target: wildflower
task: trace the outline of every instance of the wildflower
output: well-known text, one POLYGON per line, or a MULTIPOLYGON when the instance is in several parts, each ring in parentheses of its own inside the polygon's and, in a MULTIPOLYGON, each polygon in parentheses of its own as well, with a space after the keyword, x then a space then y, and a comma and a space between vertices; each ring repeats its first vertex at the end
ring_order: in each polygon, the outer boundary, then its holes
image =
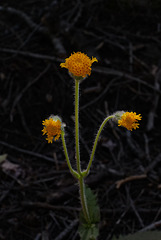
POLYGON ((48 143, 52 143, 54 138, 54 141, 58 140, 60 137, 62 130, 63 125, 60 118, 57 116, 51 116, 47 119, 45 119, 42 123, 44 126, 42 131, 44 136, 46 134, 47 136, 46 141, 47 139, 48 143))
POLYGON ((91 74, 91 66, 93 62, 97 62, 99 61, 95 58, 90 59, 86 54, 79 52, 74 52, 70 57, 65 59, 65 63, 61 63, 60 66, 68 69, 71 76, 76 79, 78 80, 82 80, 83 79, 89 75, 91 74))
POLYGON ((119 111, 121 112, 116 112, 115 115, 115 117, 118 122, 118 126, 122 126, 126 128, 131 131, 134 129, 139 128, 139 125, 138 120, 141 120, 142 117, 141 114, 137 114, 134 112, 129 112, 119 111))

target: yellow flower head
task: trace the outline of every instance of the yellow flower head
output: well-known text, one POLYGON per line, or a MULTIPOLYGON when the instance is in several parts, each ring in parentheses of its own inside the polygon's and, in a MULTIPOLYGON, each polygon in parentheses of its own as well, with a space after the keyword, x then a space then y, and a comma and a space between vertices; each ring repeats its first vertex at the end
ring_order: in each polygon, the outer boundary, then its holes
POLYGON ((68 69, 70 74, 75 78, 79 80, 84 78, 91 74, 91 66, 93 62, 97 62, 99 61, 95 58, 90 59, 86 54, 79 52, 74 52, 70 57, 65 59, 65 63, 61 63, 60 66, 68 69))
POLYGON ((60 137, 62 130, 62 123, 59 117, 55 116, 50 116, 49 119, 45 119, 42 123, 44 126, 42 131, 44 136, 46 134, 47 136, 46 141, 47 139, 48 143, 52 143, 54 138, 54 141, 58 140, 60 137))
POLYGON ((142 116, 141 118, 141 114, 138 114, 138 115, 134 112, 125 112, 121 111, 120 118, 118 121, 118 126, 122 126, 126 128, 131 131, 134 129, 139 128, 139 125, 138 120, 141 120, 142 116))

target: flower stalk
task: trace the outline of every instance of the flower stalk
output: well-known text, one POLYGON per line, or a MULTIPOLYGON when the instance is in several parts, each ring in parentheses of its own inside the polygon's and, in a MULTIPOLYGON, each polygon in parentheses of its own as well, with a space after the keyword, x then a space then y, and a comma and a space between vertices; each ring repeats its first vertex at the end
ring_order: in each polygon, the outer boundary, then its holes
POLYGON ((95 153, 98 141, 98 140, 103 129, 105 125, 110 119, 115 118, 113 117, 115 116, 111 115, 106 118, 104 120, 100 126, 100 127, 97 133, 94 143, 90 157, 90 158, 87 168, 83 173, 83 175, 85 178, 88 174, 90 170, 92 163, 95 153))
POLYGON ((64 152, 66 159, 68 167, 71 173, 75 178, 79 179, 80 175, 73 169, 70 162, 68 153, 65 140, 65 133, 63 130, 61 134, 62 143, 64 151, 64 152))
POLYGON ((80 175, 81 175, 81 171, 80 156, 79 141, 79 81, 77 80, 75 80, 75 140, 76 154, 76 158, 77 170, 80 175))
POLYGON ((87 204, 85 190, 84 180, 84 176, 82 175, 80 159, 80 155, 79 140, 79 86, 80 82, 79 81, 75 79, 75 139, 76 153, 76 157, 77 169, 79 176, 80 176, 78 180, 79 182, 80 197, 82 208, 84 215, 85 218, 88 223, 90 223, 90 218, 87 204))

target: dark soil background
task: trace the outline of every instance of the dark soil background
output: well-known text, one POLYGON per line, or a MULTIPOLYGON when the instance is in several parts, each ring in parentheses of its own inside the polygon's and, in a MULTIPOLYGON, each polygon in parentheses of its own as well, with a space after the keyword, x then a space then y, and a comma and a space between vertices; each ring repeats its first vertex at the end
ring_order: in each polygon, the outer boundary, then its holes
POLYGON ((101 208, 100 234, 98 240, 109 240, 115 235, 133 233, 142 230, 161 229, 161 109, 160 105, 161 61, 161 2, 149 0, 111 0, 61 0, 57 1, 45 0, 9 0, 0 2, 0 148, 0 154, 7 154, 6 160, 0 162, 0 240, 75 240, 80 239, 77 232, 80 204, 77 184, 69 172, 62 149, 61 140, 49 145, 41 133, 43 120, 53 114, 61 116, 66 125, 66 140, 69 153, 73 166, 75 166, 74 145, 74 107, 73 100, 74 84, 66 69, 60 69, 60 63, 74 51, 81 51, 98 59, 98 63, 93 63, 92 74, 81 84, 80 101, 80 140, 82 167, 86 167, 95 135, 100 124, 106 116, 118 110, 133 111, 142 115, 139 129, 130 132, 112 122, 106 126, 101 136, 92 168, 86 182, 98 196, 98 201, 101 208))

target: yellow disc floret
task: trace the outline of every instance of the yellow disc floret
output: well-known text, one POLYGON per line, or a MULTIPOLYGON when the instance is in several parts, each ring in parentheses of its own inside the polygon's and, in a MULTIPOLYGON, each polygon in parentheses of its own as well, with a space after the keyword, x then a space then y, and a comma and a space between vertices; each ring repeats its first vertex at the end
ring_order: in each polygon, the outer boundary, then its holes
POLYGON ((50 119, 45 119, 42 123, 44 126, 42 131, 44 136, 46 134, 47 136, 46 141, 47 139, 48 143, 52 143, 54 138, 54 141, 58 140, 60 137, 62 129, 61 131, 61 125, 62 125, 60 120, 59 119, 55 119, 52 117, 48 118, 50 119))
POLYGON ((134 129, 139 128, 139 125, 138 120, 141 120, 142 116, 141 118, 141 114, 138 114, 138 115, 134 112, 126 112, 124 113, 123 113, 121 117, 118 121, 118 126, 122 126, 126 128, 131 131, 134 129))
POLYGON ((61 63, 60 66, 68 69, 70 74, 74 75, 72 76, 75 77, 82 77, 84 78, 91 74, 91 66, 93 62, 97 62, 99 61, 95 58, 90 59, 86 54, 79 52, 78 52, 71 54, 71 56, 70 57, 65 59, 65 63, 61 63))

